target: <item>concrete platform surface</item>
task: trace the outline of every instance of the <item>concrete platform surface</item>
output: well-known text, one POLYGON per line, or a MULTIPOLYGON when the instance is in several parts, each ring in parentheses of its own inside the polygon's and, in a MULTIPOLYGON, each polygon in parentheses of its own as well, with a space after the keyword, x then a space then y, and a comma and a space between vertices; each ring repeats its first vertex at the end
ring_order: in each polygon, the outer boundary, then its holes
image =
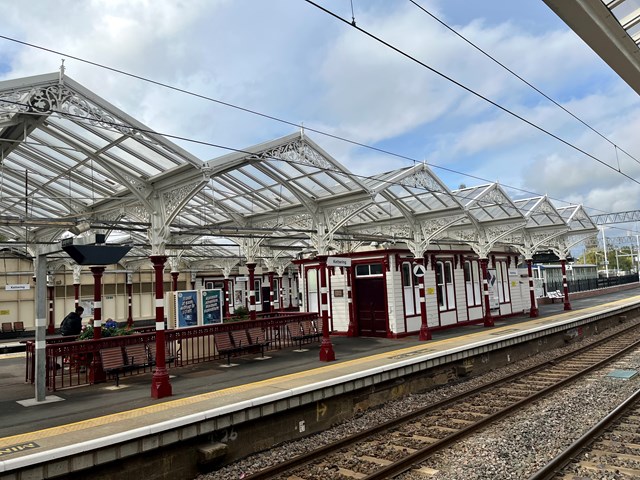
POLYGON ((223 412, 225 408, 242 403, 249 405, 254 399, 269 396, 276 398, 286 392, 315 388, 338 377, 344 377, 390 364, 398 359, 461 349, 488 339, 494 340, 502 336, 511 336, 607 308, 640 302, 640 287, 629 290, 572 301, 573 311, 564 312, 562 303, 540 306, 540 317, 533 319, 523 315, 497 321, 495 328, 486 328, 481 325, 458 327, 434 333, 434 340, 420 343, 417 335, 401 339, 332 337, 337 361, 329 363, 319 362, 319 343, 311 344, 307 352, 293 352, 294 348, 269 352, 270 359, 259 361, 249 355, 232 359, 239 366, 223 369, 224 361, 212 362, 170 369, 173 396, 160 400, 151 399, 151 374, 123 378, 117 389, 112 382, 58 391, 49 395, 45 403, 32 402, 35 395, 34 386, 25 383, 25 353, 0 354, 0 468, 6 459, 32 455, 34 451, 14 451, 8 456, 1 452, 16 446, 34 444, 40 457, 70 444, 84 444, 86 448, 107 437, 160 425, 183 424, 203 412, 223 412))

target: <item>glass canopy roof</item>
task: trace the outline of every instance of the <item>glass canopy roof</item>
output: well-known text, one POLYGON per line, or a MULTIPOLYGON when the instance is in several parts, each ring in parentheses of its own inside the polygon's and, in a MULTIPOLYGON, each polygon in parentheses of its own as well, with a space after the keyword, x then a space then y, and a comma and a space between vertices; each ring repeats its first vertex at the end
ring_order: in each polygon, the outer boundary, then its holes
POLYGON ((423 164, 364 177, 352 174, 302 131, 207 161, 200 160, 66 76, 56 73, 0 82, 0 231, 5 247, 17 245, 32 247, 38 243, 56 243, 68 236, 92 232, 107 233, 109 242, 135 245, 122 264, 148 260, 153 209, 152 199, 159 199, 166 224, 164 243, 170 256, 179 257, 186 269, 244 259, 248 244, 264 259, 288 259, 316 247, 313 240, 324 234, 337 253, 349 251, 361 242, 371 238, 412 239, 411 229, 423 229, 430 222, 467 228, 482 225, 511 223, 532 228, 570 223, 593 229, 588 217, 556 211, 546 197, 513 202, 497 183, 452 191, 423 164))

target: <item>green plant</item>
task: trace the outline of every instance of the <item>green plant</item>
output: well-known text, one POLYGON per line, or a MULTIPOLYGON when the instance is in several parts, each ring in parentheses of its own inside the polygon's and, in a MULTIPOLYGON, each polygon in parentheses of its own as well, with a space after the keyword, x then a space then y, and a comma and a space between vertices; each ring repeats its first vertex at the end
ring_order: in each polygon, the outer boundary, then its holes
POLYGON ((234 309, 233 318, 238 319, 244 319, 248 318, 249 314, 249 310, 244 306, 239 306, 234 309))
MULTIPOLYGON (((102 338, 109 337, 129 335, 135 332, 131 329, 125 328, 101 328, 101 334, 102 338)), ((94 335, 94 331, 93 326, 90 325, 85 328, 77 338, 77 340, 83 340, 92 339, 94 335)))

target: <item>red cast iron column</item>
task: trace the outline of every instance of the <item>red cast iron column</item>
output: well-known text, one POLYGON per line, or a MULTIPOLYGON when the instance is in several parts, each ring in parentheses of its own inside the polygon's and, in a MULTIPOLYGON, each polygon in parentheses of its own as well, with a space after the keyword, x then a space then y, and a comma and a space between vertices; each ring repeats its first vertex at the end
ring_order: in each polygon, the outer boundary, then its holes
MULTIPOLYGON (((426 268, 424 268, 422 277, 420 275, 419 288, 420 306, 421 324, 419 338, 420 341, 427 341, 432 339, 431 333, 428 327, 427 311, 426 304, 425 288, 426 272, 426 268)), ((424 266, 424 257, 420 257, 415 259, 415 264, 424 266)))
POLYGON ((270 292, 269 294, 269 298, 270 312, 274 312, 274 281, 273 283, 274 277, 274 272, 268 272, 269 288, 270 292))
POLYGON ((279 311, 282 312, 284 311, 284 287, 283 283, 284 277, 285 276, 281 275, 277 278, 279 279, 278 285, 279 283, 279 311))
POLYGON ((248 269, 249 275, 249 308, 250 320, 256 320, 256 308, 255 285, 255 271, 256 263, 247 263, 246 265, 248 269))
POLYGON ((174 292, 178 290, 178 282, 179 272, 177 271, 172 271, 171 274, 171 280, 172 278, 171 286, 172 292, 174 292))
POLYGON ((54 334, 55 332, 54 306, 54 285, 47 285, 48 294, 49 308, 49 318, 47 330, 47 334, 54 334))
POLYGON ((569 293, 567 280, 566 269, 566 259, 561 259, 562 278, 563 282, 564 304, 564 310, 567 311, 572 310, 571 304, 569 300, 569 293))
POLYGON ((230 298, 229 283, 229 279, 225 277, 224 282, 224 317, 230 317, 230 298))
POLYGON ((78 307, 79 305, 79 300, 80 284, 76 283, 75 282, 73 286, 74 288, 74 309, 78 307))
POLYGON ((94 307, 93 322, 94 340, 101 339, 101 289, 102 291, 101 280, 106 267, 90 267, 94 278, 94 307))
POLYGON ((488 280, 488 258, 480 258, 481 269, 483 282, 483 287, 485 308, 484 325, 486 327, 490 327, 494 326, 494 321, 491 312, 489 297, 488 280))
MULTIPOLYGON (((101 280, 105 267, 94 266, 90 268, 94 278, 94 301, 93 326, 94 340, 99 340, 101 337, 101 280)), ((100 356, 98 354, 94 354, 90 368, 89 377, 90 383, 98 383, 106 381, 106 374, 102 368, 100 356)))
POLYGON ((321 361, 329 362, 335 360, 335 354, 329 335, 328 308, 327 274, 326 256, 318 256, 320 268, 320 277, 321 308, 322 326, 322 338, 319 357, 321 361))
POLYGON ((127 303, 128 307, 127 314, 127 328, 133 328, 132 305, 132 273, 127 273, 126 287, 127 293, 127 303))
POLYGON ((158 399, 172 395, 172 388, 170 383, 165 361, 165 332, 164 309, 164 275, 163 277, 164 267, 167 257, 163 255, 151 255, 150 259, 153 265, 155 272, 155 318, 156 340, 156 367, 152 377, 151 396, 158 399))
POLYGON ((530 317, 534 318, 539 316, 539 311, 536 305, 535 297, 535 293, 532 269, 532 265, 533 259, 526 259, 528 274, 529 283, 530 303, 530 317))

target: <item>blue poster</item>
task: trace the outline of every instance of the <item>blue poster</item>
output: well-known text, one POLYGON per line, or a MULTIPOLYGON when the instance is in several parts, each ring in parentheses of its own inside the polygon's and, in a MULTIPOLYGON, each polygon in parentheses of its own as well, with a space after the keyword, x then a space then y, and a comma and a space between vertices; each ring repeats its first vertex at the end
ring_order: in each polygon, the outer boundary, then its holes
POLYGON ((203 325, 223 323, 223 310, 222 312, 223 304, 223 291, 219 289, 214 289, 212 290, 201 290, 201 299, 202 311, 203 325))
POLYGON ((180 291, 176 293, 176 304, 177 328, 196 326, 198 325, 197 293, 197 291, 195 291, 180 291))

